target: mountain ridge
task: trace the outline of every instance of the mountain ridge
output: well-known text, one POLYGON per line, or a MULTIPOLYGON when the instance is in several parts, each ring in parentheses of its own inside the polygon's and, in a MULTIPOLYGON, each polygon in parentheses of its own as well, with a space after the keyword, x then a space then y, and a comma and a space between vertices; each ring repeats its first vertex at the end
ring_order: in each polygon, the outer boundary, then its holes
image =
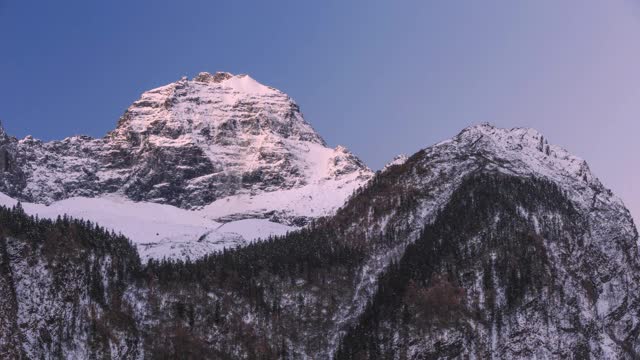
MULTIPOLYGON (((85 280, 73 280, 77 271, 57 272, 33 265, 51 261, 45 254, 52 239, 39 240, 15 233, 5 245, 10 273, 0 285, 17 289, 18 312, 8 305, 7 325, 17 330, 34 319, 18 309, 35 309, 50 317, 33 304, 45 302, 57 320, 79 314, 79 326, 64 337, 56 335, 60 320, 25 327, 28 341, 18 342, 33 357, 51 352, 38 347, 46 333, 67 355, 116 357, 120 354, 185 354, 207 358, 335 358, 339 359, 454 358, 504 358, 559 357, 631 359, 640 352, 640 271, 637 230, 625 205, 593 175, 584 161, 555 146, 547 144, 539 133, 528 129, 501 129, 483 123, 463 130, 456 136, 422 150, 385 168, 359 189, 331 216, 318 218, 296 232, 205 256, 195 261, 151 261, 134 277, 135 267, 113 278, 110 262, 86 257, 79 265, 54 256, 52 261, 70 267, 94 269, 85 280), (34 282, 49 290, 58 276, 76 284, 65 296, 87 300, 71 307, 46 291, 33 294, 20 290, 34 282), (119 283, 119 291, 100 288, 99 283, 119 283), (18 272, 26 274, 22 279, 10 275, 18 272), (137 280, 119 281, 130 276, 137 280)), ((63 220, 56 226, 69 227, 63 220)))
MULTIPOLYGON (((3 192, 26 201, 47 203, 73 196, 99 195, 105 193, 119 192, 131 199, 165 203, 187 208, 200 207, 222 197, 241 192, 271 191, 280 187, 289 188, 304 185, 312 174, 309 166, 321 166, 305 156, 304 152, 326 150, 326 143, 303 118, 296 103, 284 93, 258 83, 247 75, 232 76, 228 73, 202 73, 192 80, 182 79, 170 84, 147 91, 127 109, 115 128, 102 138, 93 138, 80 135, 45 143, 30 136, 20 140, 3 134, 2 152, 5 158, 13 158, 15 174, 19 181, 3 185, 3 192), (158 167, 168 161, 173 162, 174 177, 148 166, 158 167), (57 168, 83 182, 82 189, 71 180, 58 173, 57 168), (49 164, 47 176, 38 173, 49 164), (278 175, 275 169, 289 176, 278 175), (209 190, 213 184, 217 191, 209 190), (208 81, 202 79, 220 79, 208 81)), ((344 163, 346 168, 335 173, 358 172, 363 179, 371 175, 371 171, 343 147, 338 147, 333 154, 322 155, 340 157, 335 161, 344 163)))

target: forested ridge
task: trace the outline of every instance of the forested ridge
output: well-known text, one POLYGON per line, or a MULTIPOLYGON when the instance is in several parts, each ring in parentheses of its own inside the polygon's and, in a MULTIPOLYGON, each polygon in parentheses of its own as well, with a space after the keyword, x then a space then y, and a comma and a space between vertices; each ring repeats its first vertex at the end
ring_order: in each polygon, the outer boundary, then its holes
MULTIPOLYGON (((553 303, 548 297, 558 296, 573 304, 576 294, 558 284, 558 268, 551 263, 550 247, 566 247, 568 255, 583 244, 587 229, 586 220, 555 184, 541 179, 515 177, 499 174, 478 174, 467 178, 438 215, 435 222, 426 226, 418 240, 408 246, 402 258, 392 264, 379 279, 377 292, 357 321, 346 334, 336 354, 336 359, 399 359, 410 358, 431 359, 475 357, 488 359, 491 355, 491 336, 499 336, 502 327, 513 326, 514 319, 525 308, 552 323, 553 303), (453 341, 442 341, 444 333, 453 341), (420 342, 429 344, 421 347, 420 342)), ((589 341, 586 337, 575 346, 557 350, 560 357, 589 358, 589 341)), ((580 284, 588 296, 595 297, 597 290, 590 279, 584 278, 580 284)), ((534 357, 536 348, 524 346, 514 351, 516 356, 534 357)), ((588 331, 595 324, 585 325, 576 318, 570 320, 576 331, 588 331)), ((627 339, 629 350, 638 340, 636 333, 627 339)), ((533 320, 529 330, 524 328, 519 336, 536 331, 533 320)), ((630 350, 628 356, 636 356, 630 350)))
MULTIPOLYGON (((387 209, 410 209, 421 194, 400 184, 413 158, 407 164, 394 167, 362 189, 332 218, 321 218, 299 231, 211 254, 195 261, 153 260, 143 265, 134 246, 124 237, 86 221, 61 217, 55 220, 39 219, 25 214, 21 207, 0 208, 0 288, 10 296, 0 303, 0 315, 4 319, 3 334, 21 334, 22 315, 16 304, 22 290, 15 268, 44 278, 37 280, 52 289, 46 300, 58 304, 48 322, 39 322, 32 334, 55 359, 78 350, 77 338, 86 343, 88 356, 95 358, 208 359, 297 359, 303 354, 325 353, 336 326, 335 317, 355 295, 356 275, 373 249, 401 243, 403 234, 392 226, 385 232, 369 231, 372 220, 385 215, 387 209)), ((545 322, 554 329, 555 307, 561 310, 578 341, 557 352, 559 356, 588 356, 592 330, 598 323, 586 323, 573 312, 580 295, 595 302, 599 293, 595 272, 584 268, 577 255, 588 239, 586 220, 556 184, 535 177, 525 178, 482 170, 466 177, 431 223, 425 225, 416 241, 408 245, 402 256, 388 266, 377 281, 377 288, 357 320, 345 329, 334 354, 335 359, 435 359, 490 356, 501 334, 519 326, 517 319, 526 311, 533 325, 520 329, 521 339, 512 339, 512 348, 503 350, 514 356, 527 357, 535 354, 536 347, 527 342, 545 322), (575 282, 580 289, 567 291, 560 284, 575 282)), ((22 348, 23 336, 7 336, 1 348, 7 354, 28 357, 22 348)), ((632 332, 619 342, 632 354, 637 334, 632 332)))

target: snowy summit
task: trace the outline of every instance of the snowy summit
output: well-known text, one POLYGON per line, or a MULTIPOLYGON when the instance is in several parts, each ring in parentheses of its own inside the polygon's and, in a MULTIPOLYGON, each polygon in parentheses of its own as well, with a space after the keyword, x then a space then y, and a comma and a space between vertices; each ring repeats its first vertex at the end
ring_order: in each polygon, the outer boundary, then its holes
POLYGON ((0 190, 10 198, 28 203, 24 206, 38 214, 54 216, 64 213, 98 222, 122 232, 139 245, 143 256, 198 256, 214 249, 232 246, 261 237, 282 233, 305 224, 311 219, 332 214, 352 192, 373 176, 371 171, 344 147, 330 148, 303 117, 297 104, 285 93, 259 83, 247 75, 234 75, 224 72, 212 74, 203 72, 190 80, 186 78, 146 92, 125 111, 114 129, 101 140, 79 135, 59 141, 45 142, 29 137, 19 140, 0 132, 0 149, 3 171, 0 177, 0 190), (233 226, 236 221, 244 221, 241 226, 233 226))

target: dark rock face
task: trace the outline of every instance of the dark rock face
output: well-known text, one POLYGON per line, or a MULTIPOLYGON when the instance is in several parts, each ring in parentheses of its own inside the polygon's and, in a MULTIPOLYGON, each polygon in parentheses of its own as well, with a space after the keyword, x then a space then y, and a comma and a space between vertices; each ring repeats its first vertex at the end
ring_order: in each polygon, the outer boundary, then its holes
POLYGON ((185 208, 198 208, 223 197, 245 193, 252 194, 296 188, 322 178, 338 180, 351 176, 360 184, 365 182, 373 173, 355 157, 342 148, 334 150, 328 149, 322 139, 303 118, 298 107, 286 94, 258 83, 246 75, 233 76, 227 73, 202 73, 192 80, 185 79, 147 92, 130 106, 118 122, 117 128, 102 139, 79 136, 46 143, 30 138, 19 140, 0 132, 0 191, 24 201, 46 203, 74 196, 94 197, 109 193, 120 193, 135 201, 147 201, 173 205, 185 208), (319 151, 337 160, 330 166, 318 161, 328 161, 313 156, 319 151))
POLYGON ((26 176, 19 166, 16 139, 7 135, 0 123, 0 186, 8 196, 17 196, 26 185, 26 176))
POLYGON ((205 72, 200 72, 193 80, 195 81, 208 83, 210 82, 219 83, 225 80, 229 79, 234 76, 233 75, 229 73, 225 72, 217 72, 213 75, 209 73, 205 72))

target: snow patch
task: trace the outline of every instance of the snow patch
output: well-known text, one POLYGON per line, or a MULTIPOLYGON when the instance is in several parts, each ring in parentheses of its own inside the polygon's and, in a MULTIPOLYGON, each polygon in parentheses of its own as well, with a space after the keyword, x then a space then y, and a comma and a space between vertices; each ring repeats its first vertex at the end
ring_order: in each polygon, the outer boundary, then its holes
MULTIPOLYGON (((149 258, 188 258, 195 259, 213 251, 239 246, 258 239, 285 234, 298 228, 272 222, 265 219, 251 219, 222 223, 212 220, 206 210, 187 210, 168 205, 144 202, 134 202, 116 195, 109 195, 99 198, 74 197, 56 202, 49 205, 29 203, 22 203, 25 212, 43 218, 54 219, 65 214, 71 217, 88 220, 126 236, 136 245, 143 261, 149 258)), ((0 192, 0 205, 11 207, 17 204, 16 200, 0 192)))

